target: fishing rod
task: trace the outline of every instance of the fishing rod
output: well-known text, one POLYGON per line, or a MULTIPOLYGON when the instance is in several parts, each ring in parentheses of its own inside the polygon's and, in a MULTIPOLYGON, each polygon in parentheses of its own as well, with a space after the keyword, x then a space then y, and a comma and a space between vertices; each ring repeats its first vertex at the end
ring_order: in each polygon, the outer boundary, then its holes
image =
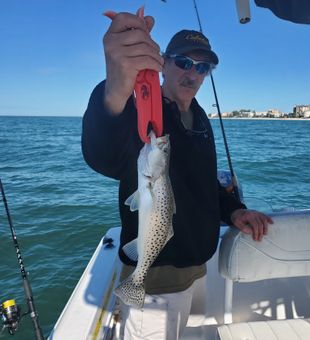
POLYGON ((220 109, 218 100, 215 86, 213 77, 212 72, 212 70, 210 76, 216 104, 218 114, 222 133, 223 137, 226 154, 227 159, 231 176, 232 180, 233 188, 233 192, 236 198, 241 203, 241 199, 237 181, 237 179, 234 172, 231 158, 228 144, 223 123, 221 111, 220 109))
MULTIPOLYGON (((233 187, 233 192, 236 198, 241 203, 241 199, 237 181, 237 179, 234 172, 231 158, 227 140, 223 122, 220 108, 218 99, 215 85, 213 76, 211 70, 210 77, 213 91, 215 99, 217 111, 219 117, 222 135, 223 137, 226 154, 227 159, 229 168, 231 175, 233 187)), ((197 0, 193 0, 195 10, 198 22, 200 32, 203 33, 201 22, 196 1, 197 0)))
POLYGON ((9 225, 13 241, 17 256, 22 278, 23 280, 23 285, 27 302, 28 307, 28 311, 22 315, 20 315, 21 310, 20 307, 16 305, 15 300, 8 300, 3 303, 0 307, 0 314, 3 323, 3 327, 1 333, 4 329, 8 330, 9 334, 13 335, 17 330, 22 317, 29 314, 32 320, 34 327, 35 335, 37 340, 44 340, 43 334, 39 324, 38 315, 35 306, 32 292, 30 284, 26 270, 24 265, 16 235, 13 225, 6 198, 3 185, 0 178, 0 188, 3 201, 6 212, 9 225))

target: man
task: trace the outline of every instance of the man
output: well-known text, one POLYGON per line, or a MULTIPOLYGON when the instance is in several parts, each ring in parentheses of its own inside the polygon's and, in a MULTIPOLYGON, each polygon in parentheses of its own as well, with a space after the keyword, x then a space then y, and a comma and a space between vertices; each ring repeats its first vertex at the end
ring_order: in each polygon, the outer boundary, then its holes
POLYGON ((176 340, 186 324, 195 287, 205 281, 206 271, 205 263, 214 253, 218 243, 220 219, 252 235, 255 240, 260 240, 267 233, 268 223, 272 223, 270 218, 256 211, 250 211, 222 188, 217 181, 217 172, 215 146, 211 127, 205 113, 194 98, 205 78, 218 62, 218 57, 211 49, 208 39, 199 32, 183 30, 172 38, 162 58, 158 45, 151 39, 149 33, 154 23, 153 18, 148 16, 143 19, 128 13, 119 13, 113 20, 104 38, 107 78, 95 88, 91 96, 83 121, 82 149, 85 160, 93 169, 105 175, 120 180, 119 197, 119 206, 122 223, 120 257, 124 265, 124 277, 134 270, 134 264, 122 251, 122 246, 137 237, 138 215, 131 212, 124 202, 137 188, 137 159, 143 144, 139 138, 137 130, 137 115, 133 95, 134 84, 139 71, 147 68, 162 72, 164 80, 162 86, 164 134, 170 134, 171 153, 169 174, 175 196, 176 210, 173 221, 174 235, 161 252, 151 268, 146 279, 146 296, 143 310, 128 307, 125 325, 125 339, 165 339, 176 340))

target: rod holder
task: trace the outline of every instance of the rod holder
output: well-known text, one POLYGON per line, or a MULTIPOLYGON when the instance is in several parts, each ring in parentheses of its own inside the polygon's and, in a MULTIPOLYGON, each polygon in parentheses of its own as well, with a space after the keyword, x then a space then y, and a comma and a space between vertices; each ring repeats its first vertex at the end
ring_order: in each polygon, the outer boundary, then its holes
POLYGON ((236 0, 237 14, 238 12, 239 22, 242 24, 248 23, 251 19, 250 9, 250 5, 249 0, 236 0))

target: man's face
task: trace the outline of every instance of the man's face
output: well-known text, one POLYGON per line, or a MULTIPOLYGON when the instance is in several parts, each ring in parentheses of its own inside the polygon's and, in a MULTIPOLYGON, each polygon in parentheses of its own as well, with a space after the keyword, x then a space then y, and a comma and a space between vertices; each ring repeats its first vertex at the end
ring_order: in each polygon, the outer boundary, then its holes
MULTIPOLYGON (((204 80, 206 73, 202 74, 198 73, 194 65, 188 70, 184 70, 177 66, 176 66, 173 58, 168 58, 165 63, 163 70, 165 94, 170 98, 168 99, 174 100, 177 102, 190 101, 194 98, 204 80)), ((207 61, 205 56, 201 52, 195 51, 190 52, 182 54, 187 56, 191 58, 196 61, 207 61)))

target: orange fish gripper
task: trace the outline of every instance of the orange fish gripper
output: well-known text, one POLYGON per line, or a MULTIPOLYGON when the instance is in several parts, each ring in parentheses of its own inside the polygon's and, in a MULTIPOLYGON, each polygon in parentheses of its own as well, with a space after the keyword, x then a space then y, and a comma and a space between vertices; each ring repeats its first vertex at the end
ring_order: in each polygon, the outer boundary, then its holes
MULTIPOLYGON (((150 138, 148 135, 148 130, 150 124, 157 138, 160 137, 163 132, 162 105, 162 98, 159 77, 159 73, 150 69, 140 70, 137 76, 134 88, 137 109, 138 131, 140 139, 145 143, 150 143, 150 138)), ((110 11, 103 13, 113 20, 117 12, 110 11)), ((144 18, 144 9, 142 6, 137 12, 137 16, 144 18)))

